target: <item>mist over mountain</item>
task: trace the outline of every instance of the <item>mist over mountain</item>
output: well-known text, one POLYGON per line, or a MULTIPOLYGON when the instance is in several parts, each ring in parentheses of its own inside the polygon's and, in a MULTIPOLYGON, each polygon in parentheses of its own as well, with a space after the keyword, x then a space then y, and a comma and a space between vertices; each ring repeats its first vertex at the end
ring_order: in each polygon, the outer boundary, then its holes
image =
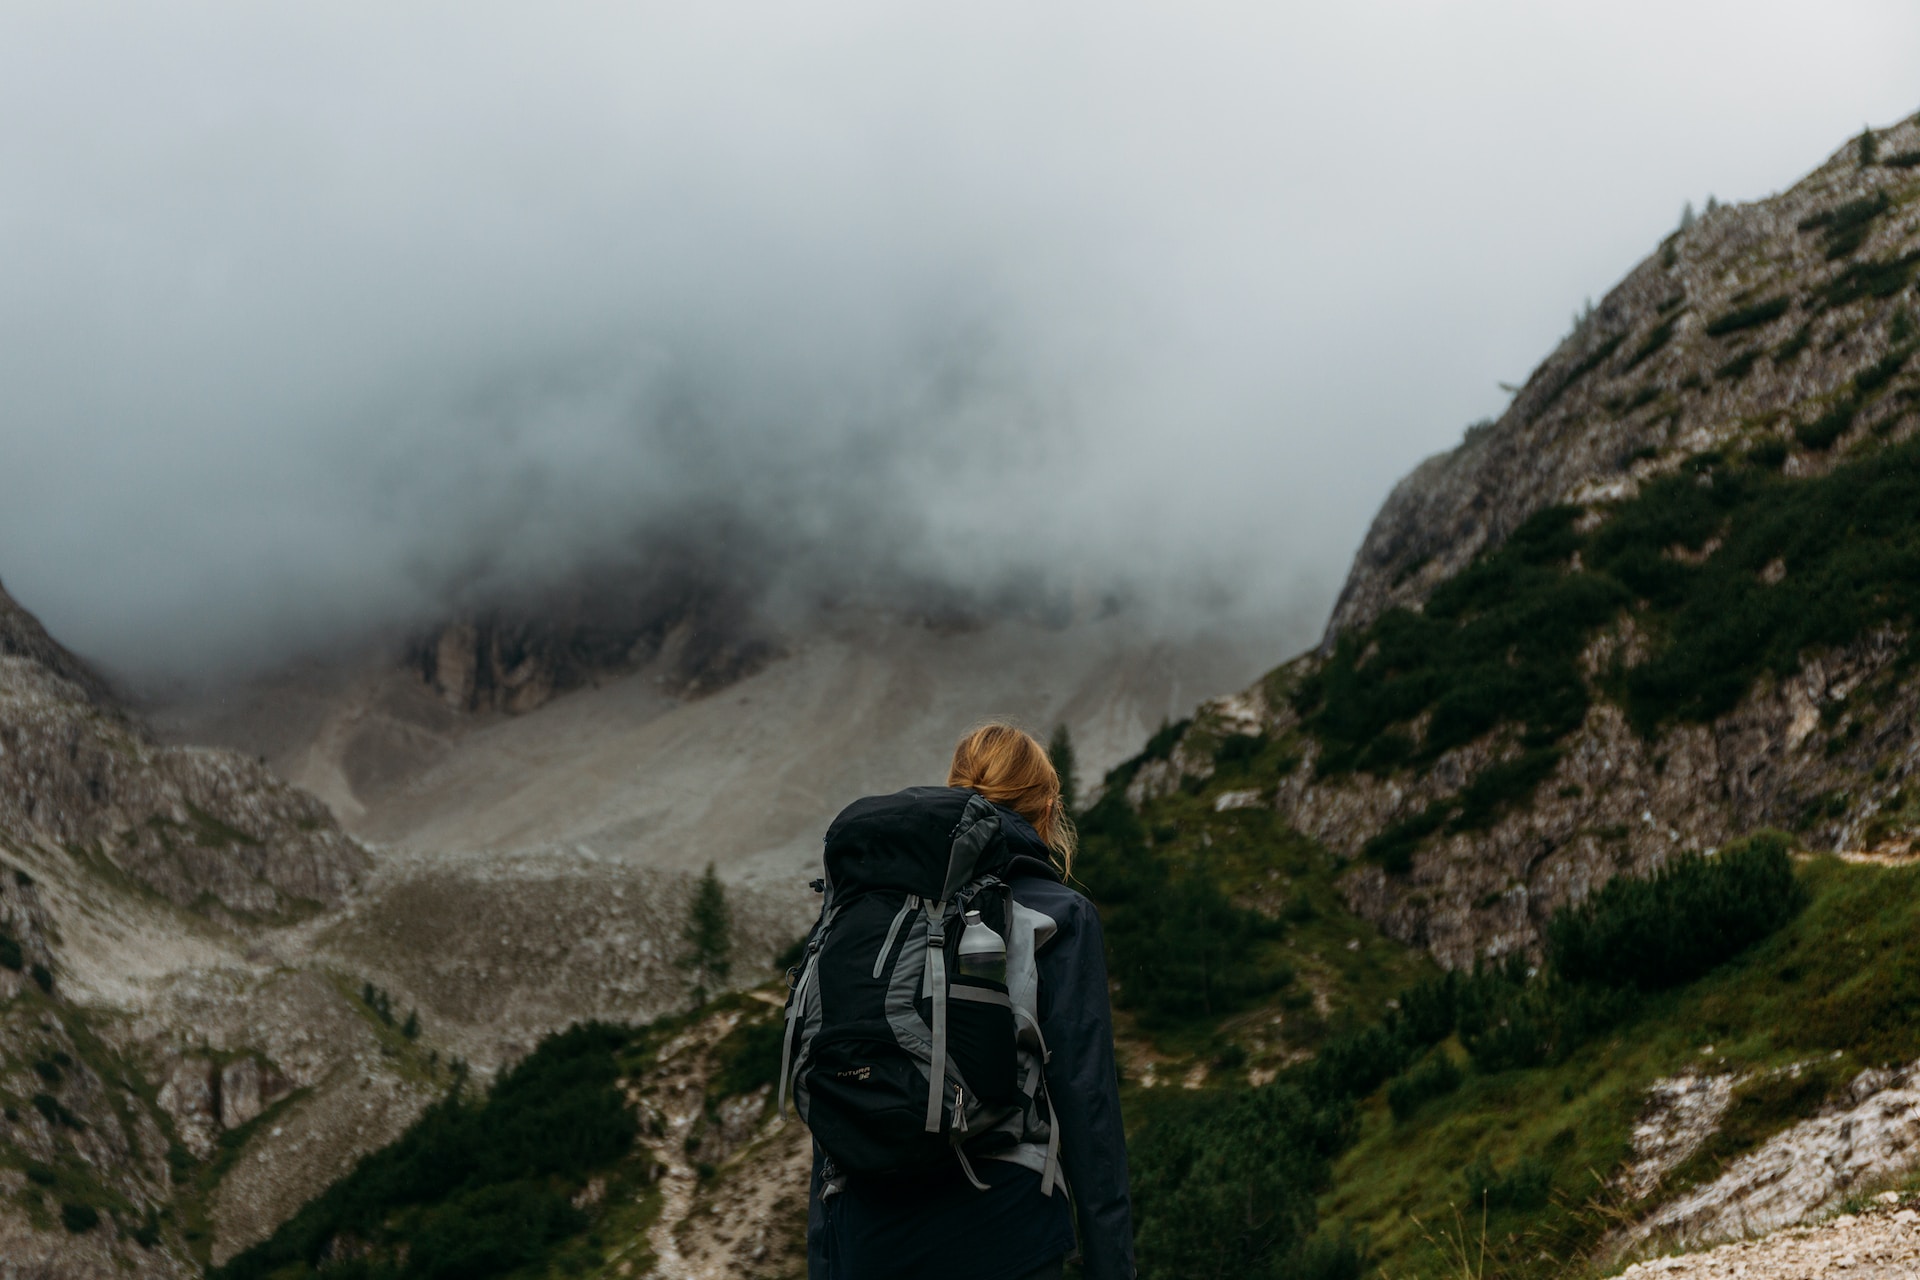
POLYGON ((1844 5, 1784 43, 1767 6, 1619 7, 1581 16, 1493 2, 1433 11, 1363 4, 1332 14, 1078 7, 926 15, 855 3, 801 14, 766 5, 711 14, 643 8, 554 18, 492 6, 420 6, 400 12, 210 4, 133 15, 84 4, 0 15, 0 374, 9 390, 0 430, 0 537, 9 587, 75 649, 126 675, 176 676, 276 661, 290 652, 419 624, 621 558, 692 547, 713 572, 771 601, 1131 597, 1142 614, 1205 626, 1203 604, 1293 622, 1276 653, 1317 629, 1369 513, 1405 465, 1501 407, 1495 379, 1519 376, 1583 296, 1614 278, 1691 198, 1757 196, 1865 116, 1892 117, 1920 28, 1898 5, 1844 5))

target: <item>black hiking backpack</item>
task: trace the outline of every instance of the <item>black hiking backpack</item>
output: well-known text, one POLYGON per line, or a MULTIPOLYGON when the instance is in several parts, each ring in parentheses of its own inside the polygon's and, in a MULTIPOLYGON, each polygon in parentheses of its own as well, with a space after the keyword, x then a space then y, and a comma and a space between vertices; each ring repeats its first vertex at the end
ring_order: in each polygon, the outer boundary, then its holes
POLYGON ((977 1187, 973 1158, 1002 1158, 1040 1171, 1048 1195, 1057 1177, 1057 1125, 1045 1093, 1043 1044, 1037 1016, 1036 921, 1051 923, 1015 904, 1003 875, 1012 860, 999 808, 962 788, 923 787, 857 801, 838 815, 825 836, 823 905, 799 966, 790 973, 779 1107, 790 1089, 798 1112, 838 1172, 858 1177, 928 1173, 955 1160, 977 1187))

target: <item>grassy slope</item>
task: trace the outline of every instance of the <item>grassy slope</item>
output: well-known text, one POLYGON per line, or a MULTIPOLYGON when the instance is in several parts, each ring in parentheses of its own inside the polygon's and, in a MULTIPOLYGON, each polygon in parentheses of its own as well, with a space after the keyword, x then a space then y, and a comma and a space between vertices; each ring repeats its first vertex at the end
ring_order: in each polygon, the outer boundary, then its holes
POLYGON ((635 1114, 628 1095, 659 1062, 664 1048, 705 1020, 738 1011, 742 1020, 711 1049, 710 1114, 727 1098, 764 1088, 778 1075, 777 1010, 746 994, 732 994, 640 1028, 595 1027, 551 1035, 486 1095, 441 1105, 307 1206, 271 1238, 213 1273, 225 1280, 297 1280, 301 1277, 496 1277, 502 1280, 551 1280, 644 1274, 654 1261, 646 1237, 661 1208, 654 1151, 645 1140, 658 1138, 642 1110, 635 1137, 609 1143, 592 1137, 613 1117, 635 1114), (338 1237, 366 1253, 343 1263, 312 1265, 338 1237), (498 1237, 500 1248, 461 1254, 452 1244, 498 1237), (506 1159, 476 1158, 503 1144, 524 1150, 506 1159), (450 1164, 468 1173, 447 1178, 440 1171, 450 1164))
MULTIPOLYGON (((1308 732, 1328 750, 1321 769, 1421 770, 1437 749, 1485 732, 1512 733, 1527 756, 1547 753, 1593 697, 1619 699, 1642 729, 1720 713, 1766 672, 1791 670, 1808 647, 1841 643, 1882 622, 1911 623, 1920 444, 1873 445, 1820 479, 1786 480, 1771 457, 1703 456, 1679 478, 1654 484, 1593 533, 1574 534, 1568 512, 1550 512, 1449 584, 1424 615, 1392 614, 1346 642, 1322 674, 1296 693, 1307 723, 1282 741, 1190 736, 1183 750, 1215 750, 1216 775, 1143 806, 1129 840, 1111 814, 1089 814, 1089 887, 1107 911, 1117 973, 1126 973, 1129 939, 1113 918, 1133 905, 1115 864, 1144 857, 1164 863, 1168 883, 1195 876, 1280 925, 1248 946, 1253 967, 1292 978, 1227 1013, 1195 1008, 1189 1017, 1122 1013, 1123 1029, 1174 1060, 1155 1074, 1160 1082, 1198 1061, 1269 1066, 1321 1043, 1331 1026, 1365 1022, 1427 966, 1344 911, 1332 886, 1343 865, 1263 809, 1213 811, 1223 791, 1268 789, 1297 765, 1308 732), (1597 629, 1629 609, 1654 647, 1646 665, 1581 681, 1573 660, 1597 629), (1717 554, 1695 564, 1663 553, 1720 539, 1717 554), (1779 557, 1789 574, 1771 583, 1761 570, 1779 557), (1407 727, 1425 711, 1429 738, 1418 741, 1407 727)), ((1456 1206, 1480 1234, 1465 1170, 1545 1170, 1552 1182, 1544 1203, 1492 1210, 1495 1269, 1521 1275, 1552 1270, 1539 1256, 1574 1257, 1629 1209, 1611 1189, 1649 1083, 1690 1066, 1745 1072, 1797 1061, 1811 1064, 1791 1086, 1753 1084, 1710 1149, 1668 1179, 1663 1195, 1708 1178, 1728 1159, 1815 1108, 1862 1067, 1920 1057, 1920 955, 1910 955, 1914 871, 1852 866, 1822 858, 1803 870, 1813 901, 1801 918, 1747 955, 1685 988, 1646 998, 1631 1021, 1551 1066, 1479 1075, 1469 1065, 1463 1087, 1396 1122, 1381 1090, 1367 1099, 1321 1204, 1322 1218, 1368 1233, 1388 1274, 1441 1274, 1456 1206)), ((1538 779, 1515 777, 1441 807, 1437 817, 1459 828, 1526 799, 1538 779)), ((1393 867, 1425 833, 1412 831, 1368 849, 1393 867)), ((1122 788, 1136 763, 1109 779, 1109 794, 1122 788)), ((1216 1070, 1211 1085, 1232 1087, 1238 1074, 1216 1070)), ((1438 1050, 1465 1061, 1457 1040, 1438 1050)))
POLYGON ((1395 1121, 1380 1094, 1367 1101, 1356 1142, 1339 1160, 1323 1213, 1367 1229, 1390 1274, 1444 1274, 1448 1269, 1433 1243, 1453 1229, 1460 1209, 1478 1246, 1478 1206, 1471 1202, 1462 1169, 1481 1156, 1503 1171, 1526 1159, 1552 1169, 1553 1201, 1537 1209, 1494 1211, 1487 1226, 1504 1268, 1518 1274, 1550 1272, 1527 1263, 1543 1249, 1563 1258, 1592 1243, 1626 1205, 1604 1185, 1630 1151, 1630 1130, 1653 1080, 1690 1069, 1743 1072, 1807 1062, 1804 1087, 1752 1086, 1732 1114, 1733 1122, 1708 1149, 1669 1179, 1667 1193, 1711 1179, 1725 1162, 1811 1111, 1862 1068, 1920 1057, 1920 869, 1861 867, 1822 857, 1805 865, 1801 873, 1812 894, 1807 910, 1773 937, 1689 987, 1649 997, 1637 1016, 1555 1065, 1468 1077, 1458 1093, 1427 1103, 1405 1121, 1395 1121))

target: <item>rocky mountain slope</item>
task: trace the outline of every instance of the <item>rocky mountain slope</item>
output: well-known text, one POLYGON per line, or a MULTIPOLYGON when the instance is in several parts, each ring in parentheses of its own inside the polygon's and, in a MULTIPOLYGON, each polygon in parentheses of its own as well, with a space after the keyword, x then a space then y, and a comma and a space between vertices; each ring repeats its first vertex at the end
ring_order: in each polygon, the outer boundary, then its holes
POLYGON ((780 653, 722 687, 690 693, 679 666, 690 624, 633 668, 608 672, 525 713, 454 706, 415 668, 380 652, 331 666, 307 665, 240 689, 206 691, 153 708, 165 734, 176 740, 221 742, 267 758, 280 773, 325 799, 349 830, 379 845, 450 856, 558 845, 579 846, 607 859, 695 873, 713 861, 729 881, 797 895, 814 873, 820 832, 846 798, 941 777, 953 740, 984 717, 1009 714, 1045 733, 1058 721, 1070 725, 1087 778, 1132 753, 1147 734, 1208 691, 1231 688, 1259 669, 1265 645, 1260 634, 1198 634, 1158 640, 1126 611, 1042 623, 1014 618, 935 626, 925 616, 848 607, 783 632, 780 653))
MULTIPOLYGON (((258 759, 223 749, 161 745, 99 679, 0 592, 0 789, 0 1236, 0 1254, 42 1276, 191 1275, 264 1235, 367 1152, 396 1137, 464 1072, 485 1078, 551 1031, 583 1017, 652 1018, 685 1000, 673 954, 688 878, 555 845, 452 863, 379 855, 342 831, 322 801, 281 781, 258 759)), ((741 976, 750 979, 792 932, 791 910, 742 891, 733 903, 741 976)))
POLYGON ((1135 802, 1211 777, 1219 745, 1239 735, 1279 744, 1284 767, 1247 797, 1356 863, 1343 888, 1360 913, 1450 965, 1535 947, 1550 911, 1620 871, 1645 872, 1681 849, 1710 849, 1759 826, 1787 827, 1814 849, 1906 848, 1920 685, 1911 678, 1913 503, 1920 384, 1909 365, 1920 341, 1911 282, 1920 271, 1920 128, 1909 120, 1875 136, 1869 163, 1855 141, 1785 193, 1748 205, 1718 207, 1674 235, 1606 297, 1531 377, 1504 415, 1403 480, 1370 529, 1322 645, 1237 696, 1204 707, 1185 738, 1128 778, 1135 802))

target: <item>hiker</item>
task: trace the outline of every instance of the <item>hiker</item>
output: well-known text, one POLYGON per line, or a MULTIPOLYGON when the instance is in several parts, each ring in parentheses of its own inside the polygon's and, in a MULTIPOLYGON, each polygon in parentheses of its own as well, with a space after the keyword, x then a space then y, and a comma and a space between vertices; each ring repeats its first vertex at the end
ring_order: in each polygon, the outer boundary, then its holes
POLYGON ((964 736, 955 749, 946 785, 857 800, 836 818, 825 837, 822 911, 791 980, 781 1084, 815 1138, 808 1225, 808 1280, 1044 1280, 1059 1276, 1077 1246, 1087 1280, 1130 1280, 1135 1275, 1126 1164, 1101 928, 1093 904, 1065 885, 1076 843, 1055 770, 1038 741, 1013 726, 993 722, 964 736))

